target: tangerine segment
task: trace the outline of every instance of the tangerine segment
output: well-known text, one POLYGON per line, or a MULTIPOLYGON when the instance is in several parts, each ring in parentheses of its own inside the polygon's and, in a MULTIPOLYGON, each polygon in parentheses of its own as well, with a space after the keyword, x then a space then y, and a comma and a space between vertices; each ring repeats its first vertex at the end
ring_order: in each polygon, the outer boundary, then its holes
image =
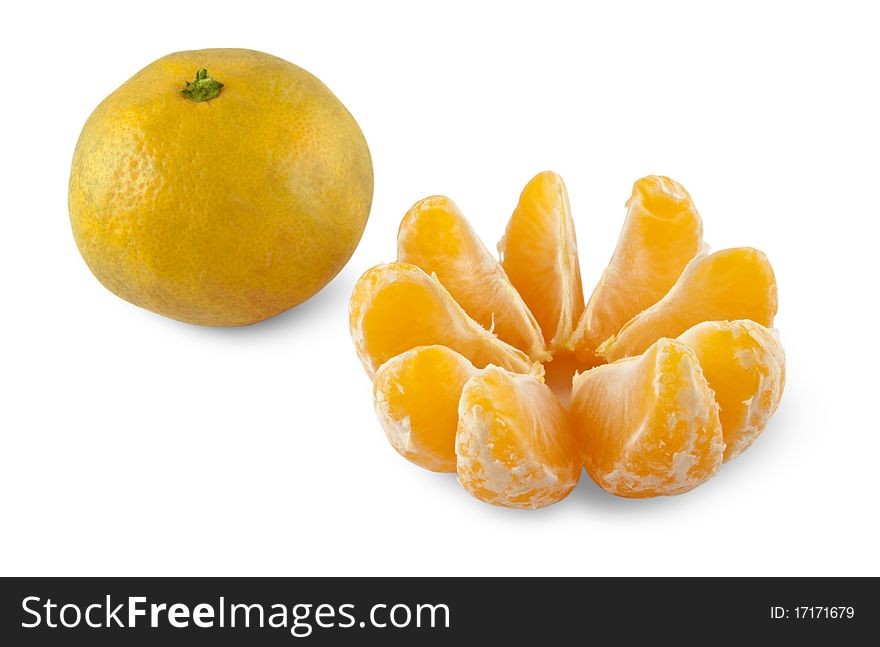
POLYGON ((435 472, 456 472, 455 439, 458 421, 458 405, 464 384, 476 371, 473 365, 459 353, 443 346, 434 345, 414 348, 385 362, 377 371, 373 384, 375 409, 390 443, 401 455, 417 465, 435 472))
POLYGON ((550 389, 532 375, 517 375, 492 365, 478 372, 465 383, 459 405, 459 420, 455 448, 457 459, 458 480, 465 489, 478 499, 496 505, 519 508, 538 508, 561 500, 576 486, 582 468, 575 440, 571 433, 565 411, 550 389))
POLYGON ((724 460, 730 460, 744 451, 762 432, 780 402, 785 382, 785 355, 776 332, 753 321, 741 320, 729 322, 719 321, 705 322, 692 327, 677 339, 694 350, 699 360, 702 369, 720 407, 720 420, 726 445, 724 460))
POLYGON ((573 429, 581 442, 586 470, 601 488, 616 495, 628 497, 646 497, 684 493, 703 483, 715 473, 722 461, 724 444, 717 404, 702 372, 695 352, 679 341, 662 338, 640 356, 597 367, 574 377, 570 412, 573 429))
POLYGON ((575 233, 565 184, 560 176, 548 170, 537 175, 525 187, 507 225, 505 234, 498 246, 503 268, 537 320, 550 351, 558 350, 566 344, 583 310, 583 294, 575 233))
POLYGON ((627 215, 613 255, 591 296, 570 343, 580 360, 595 365, 604 362, 594 353, 597 346, 620 329, 627 321, 662 298, 676 282, 689 261, 704 249, 702 220, 685 188, 669 178, 661 176, 647 176, 635 182, 627 206, 627 215))
POLYGON ((453 201, 445 196, 433 196, 416 203, 403 218, 398 233, 398 260, 416 265, 429 274, 434 273, 460 306, 476 321, 506 342, 525 351, 533 360, 542 361, 549 359, 538 323, 498 262, 483 244, 453 201))
POLYGON ((617 334, 604 341, 597 350, 597 354, 610 361, 641 353, 660 337, 675 337, 702 321, 748 319, 770 327, 777 310, 777 290, 773 269, 764 253, 752 248, 744 247, 723 250, 712 254, 699 256, 691 261, 675 284, 663 298, 628 321, 617 334))
POLYGON ((498 339, 468 316, 435 277, 430 276, 414 265, 397 262, 375 266, 365 273, 355 286, 350 303, 350 329, 358 355, 368 374, 372 377, 380 365, 392 357, 418 346, 438 344, 446 346, 462 354, 478 367, 493 363, 517 372, 542 371, 539 365, 533 365, 523 352, 498 339))

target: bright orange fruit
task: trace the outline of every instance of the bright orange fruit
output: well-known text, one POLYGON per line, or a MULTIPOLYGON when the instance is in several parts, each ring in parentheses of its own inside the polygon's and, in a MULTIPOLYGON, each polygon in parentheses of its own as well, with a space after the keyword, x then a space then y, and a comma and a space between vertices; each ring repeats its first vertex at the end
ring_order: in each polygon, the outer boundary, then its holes
POLYGON ((350 112, 319 79, 298 66, 271 55, 247 49, 223 48, 176 52, 152 62, 111 93, 87 119, 74 152, 69 183, 68 204, 74 239, 90 270, 105 287, 131 303, 169 317, 198 325, 237 326, 261 321, 307 300, 337 275, 354 252, 367 223, 373 195, 373 168, 367 142, 350 112))
POLYGON ((541 371, 540 365, 533 365, 526 354, 500 340, 483 328, 466 314, 439 281, 413 265, 397 262, 377 266, 367 271, 356 284, 350 302, 350 328, 357 352, 366 371, 372 377, 381 364, 399 354, 418 346, 440 344, 456 350, 480 368, 492 363, 517 372, 541 371))
POLYGON ((694 350, 704 374, 720 408, 720 420, 726 445, 724 460, 728 460, 742 453, 761 434, 780 402, 785 380, 785 354, 775 331, 749 320, 705 322, 690 328, 677 339, 694 350))
POLYGON ((704 249, 702 220, 686 190, 676 182, 664 176, 648 176, 637 181, 626 204, 628 211, 615 251, 591 296, 570 343, 581 361, 594 365, 605 362, 595 354, 596 346, 617 332, 627 321, 661 299, 675 283, 688 263, 704 249))
POLYGON ((546 170, 534 177, 523 190, 519 202, 508 223, 505 234, 498 246, 502 259, 503 268, 537 320, 549 349, 555 351, 565 346, 583 310, 583 292, 579 266, 575 233, 566 188, 560 176, 546 170))
POLYGON ((376 411, 392 447, 413 463, 436 472, 457 472, 459 483, 476 498, 502 507, 537 508, 561 500, 576 486, 582 466, 602 489, 623 497, 676 496, 707 481, 724 462, 744 451, 761 433, 779 404, 785 381, 785 354, 771 325, 777 309, 776 277, 764 253, 748 247, 705 254, 700 216, 685 188, 666 177, 650 176, 635 182, 626 219, 613 256, 584 309, 575 238, 565 187, 558 175, 545 171, 526 185, 499 247, 503 261, 495 261, 451 199, 437 195, 416 203, 404 217, 398 233, 398 262, 376 266, 361 276, 350 301, 350 329, 361 362, 372 377, 376 411))
POLYGON ((498 262, 483 244, 453 201, 443 196, 433 196, 417 202, 402 219, 398 235, 398 260, 418 266, 428 274, 434 273, 456 301, 474 320, 506 342, 520 348, 536 361, 545 361, 549 358, 538 323, 498 262))
POLYGON ((465 489, 480 500, 497 505, 518 508, 535 508, 548 505, 564 498, 576 485, 581 471, 581 460, 563 408, 549 388, 533 376, 513 374, 493 365, 475 373, 465 384, 461 395, 456 445, 458 480, 465 489))
POLYGON ((661 339, 649 348, 643 355, 596 367, 575 377, 570 410, 571 424, 580 441, 586 470, 601 488, 613 494, 628 497, 646 497, 684 493, 703 483, 715 473, 722 461, 724 443, 718 409, 712 390, 702 372, 696 352, 677 340, 661 339))
POLYGON ((749 319, 770 327, 777 310, 777 291, 774 273, 766 256, 760 250, 743 247, 718 251, 712 254, 699 256, 689 263, 676 283, 663 298, 628 321, 617 334, 604 341, 597 349, 597 354, 609 361, 641 353, 660 337, 676 337, 692 326, 704 321, 749 319))
POLYGON ((455 439, 458 422, 458 406, 463 385, 476 371, 472 364, 460 354, 442 345, 416 347, 389 360, 378 369, 373 384, 375 408, 388 440, 401 455, 419 466, 438 472, 456 472, 455 439))

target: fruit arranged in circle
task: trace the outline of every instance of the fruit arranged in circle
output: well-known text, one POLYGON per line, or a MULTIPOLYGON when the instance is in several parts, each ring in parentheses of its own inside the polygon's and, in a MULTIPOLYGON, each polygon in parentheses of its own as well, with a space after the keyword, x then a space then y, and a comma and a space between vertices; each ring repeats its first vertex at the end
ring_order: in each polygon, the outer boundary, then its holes
POLYGON ((785 382, 785 355, 776 333, 754 321, 738 320, 734 321, 714 321, 697 324, 678 337, 679 341, 694 350, 704 374, 720 407, 720 418, 725 444, 724 461, 741 454, 762 432, 780 402, 785 382))
POLYGON ((546 170, 534 177, 525 187, 498 246, 504 269, 539 323, 548 348, 555 352, 567 344, 584 306, 575 232, 566 188, 561 176, 546 170))
POLYGON ((379 367, 373 382, 375 409, 391 445, 403 456, 420 467, 439 472, 456 472, 455 440, 458 423, 458 407, 463 385, 476 371, 473 365, 460 354, 446 347, 434 345, 416 347, 392 358, 379 367))
POLYGON ((500 340, 469 317, 437 279, 411 264, 397 262, 375 266, 365 273, 355 286, 350 303, 350 327, 357 351, 365 370, 372 377, 381 364, 401 353, 418 346, 441 344, 457 351, 478 367, 494 364, 519 372, 540 371, 540 365, 533 365, 526 354, 500 340))
POLYGON ((359 242, 369 214, 373 190, 373 169, 366 140, 351 114, 321 81, 301 68, 269 54, 243 49, 208 49, 170 54, 147 66, 107 97, 87 119, 74 152, 69 185, 69 214, 75 241, 89 268, 103 285, 123 299, 160 314, 197 325, 230 326, 254 323, 289 309, 314 295, 342 269, 359 242))
POLYGON ((596 352, 608 361, 639 354, 659 337, 675 337, 694 325, 704 321, 719 320, 750 319, 766 326, 771 326, 777 310, 777 289, 774 273, 766 256, 758 250, 746 247, 723 250, 695 258, 684 270, 678 280, 664 297, 632 318, 614 335, 603 342, 596 352))
POLYGON ((594 353, 598 345, 618 331, 630 319, 661 299, 675 283, 688 263, 704 249, 702 220, 688 193, 681 185, 666 177, 650 176, 639 180, 634 184, 631 197, 626 204, 628 211, 615 251, 591 296, 570 343, 581 361, 594 365, 605 362, 594 353))
POLYGON ((722 462, 724 444, 718 406, 694 351, 676 340, 662 339, 652 345, 643 355, 596 367, 574 378, 570 410, 572 424, 581 444, 586 471, 602 489, 621 496, 638 497, 680 494, 696 487, 714 474, 722 462))
POLYGON ((777 308, 776 278, 764 253, 751 248, 737 248, 706 254, 700 216, 685 188, 667 177, 651 176, 636 181, 617 248, 584 309, 574 230, 565 187, 558 175, 544 171, 526 185, 500 244, 501 265, 491 256, 452 201, 439 195, 420 201, 405 215, 398 234, 398 262, 376 266, 362 275, 350 299, 350 328, 361 363, 374 379, 375 408, 392 446, 412 462, 433 471, 455 471, 463 488, 481 501, 508 507, 536 508, 562 500, 576 485, 582 465, 603 491, 634 498, 682 494, 707 481, 724 462, 741 453, 761 434, 779 404, 785 381, 785 355, 772 324, 777 308))
POLYGON ((521 349, 537 362, 549 359, 538 323, 498 262, 480 240, 456 205, 446 196, 433 196, 417 202, 402 219, 398 235, 398 260, 416 265, 427 273, 435 275, 460 306, 480 325, 496 334, 500 339, 521 349))
POLYGON ((534 508, 545 506, 564 498, 577 484, 582 465, 574 437, 570 431, 566 413, 550 389, 533 375, 514 374, 497 367, 491 366, 479 371, 466 382, 461 393, 455 449, 457 460, 458 480, 466 490, 482 501, 507 507, 534 508))

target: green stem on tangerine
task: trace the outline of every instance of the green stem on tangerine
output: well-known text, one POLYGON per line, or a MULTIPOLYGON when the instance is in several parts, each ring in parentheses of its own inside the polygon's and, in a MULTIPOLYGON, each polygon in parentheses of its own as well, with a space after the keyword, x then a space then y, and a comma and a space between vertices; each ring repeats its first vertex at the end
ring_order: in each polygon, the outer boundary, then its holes
POLYGON ((186 82, 185 88, 180 91, 186 98, 195 102, 205 102, 215 98, 220 94, 223 84, 210 76, 206 68, 200 68, 197 72, 194 80, 190 82, 186 82))

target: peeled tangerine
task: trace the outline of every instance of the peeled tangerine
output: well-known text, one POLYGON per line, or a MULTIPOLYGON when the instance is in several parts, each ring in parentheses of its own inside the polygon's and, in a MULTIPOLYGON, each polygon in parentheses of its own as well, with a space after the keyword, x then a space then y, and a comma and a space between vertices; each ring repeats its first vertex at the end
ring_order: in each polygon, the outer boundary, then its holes
POLYGON ((628 497, 646 497, 684 493, 701 484, 713 475, 721 464, 725 446, 715 397, 701 369, 696 352, 679 341, 661 338, 642 355, 597 367, 575 376, 570 410, 572 426, 581 443, 586 471, 601 488, 616 495, 628 497))
POLYGON ((575 377, 570 419, 582 443, 586 469, 602 489, 623 496, 640 497, 683 493, 710 478, 721 462, 735 457, 749 446, 763 430, 780 402, 785 380, 785 356, 776 332, 750 320, 702 322, 686 331, 676 340, 662 339, 653 344, 643 355, 600 366, 575 377))
POLYGON ((434 274, 466 313, 486 329, 492 331, 502 340, 526 352, 535 361, 546 361, 550 356, 545 350, 541 329, 520 295, 511 283, 500 264, 485 247, 453 201, 445 196, 433 196, 417 202, 402 219, 398 235, 398 261, 414 264, 429 274, 434 274))
POLYGON ((458 479, 462 486, 478 499, 497 505, 520 508, 537 508, 557 502, 566 496, 577 484, 581 469, 581 460, 564 409, 549 388, 532 375, 513 374, 493 365, 475 373, 464 385, 458 411, 458 428, 455 445, 458 479))
POLYGON ((626 498, 681 494, 708 480, 724 462, 744 451, 762 432, 779 403, 785 383, 785 355, 772 324, 778 305, 774 273, 764 253, 746 246, 706 254, 701 218, 685 188, 667 177, 649 176, 635 182, 616 249, 585 308, 574 229, 565 185, 557 174, 545 171, 532 178, 522 192, 499 246, 500 262, 491 255, 451 199, 437 195, 417 202, 404 217, 398 232, 398 261, 369 269, 357 283, 350 301, 350 328, 358 356, 372 378, 376 411, 392 446, 412 463, 437 472, 455 472, 465 489, 479 499, 501 506, 532 508, 557 502, 576 486, 582 465, 601 488, 626 498))
POLYGON ((720 408, 720 418, 725 444, 724 461, 734 458, 748 448, 763 430, 780 403, 785 380, 785 355, 776 332, 753 321, 740 320, 736 321, 714 321, 701 323, 683 333, 677 340, 694 350, 704 374, 720 408))
POLYGON ((456 472, 455 439, 458 423, 458 405, 464 384, 476 371, 473 365, 459 353, 443 346, 434 345, 414 348, 387 361, 378 369, 373 384, 375 408, 386 435, 392 446, 403 456, 417 465, 436 472, 456 472))
POLYGON ((377 266, 367 271, 356 284, 350 302, 350 326, 357 353, 368 374, 372 377, 381 364, 398 355, 417 346, 439 344, 451 348, 466 357, 478 368, 492 363, 517 372, 541 371, 540 365, 533 365, 525 353, 500 340, 469 317, 436 278, 409 264, 396 262, 377 266))
POLYGON ((704 321, 742 319, 749 319, 770 327, 777 311, 777 291, 775 278, 771 265, 762 251, 747 247, 719 250, 712 254, 699 256, 689 263, 680 277, 663 298, 631 319, 613 336, 604 341, 597 349, 596 353, 609 362, 641 353, 660 337, 676 337, 692 326, 704 321))
POLYGON ((667 177, 649 176, 637 181, 626 204, 628 211, 615 251, 592 294, 570 342, 579 359, 591 366, 605 362, 594 353, 599 344, 616 333, 630 319, 661 299, 675 283, 688 263, 706 247, 702 237, 703 226, 701 218, 691 198, 683 186, 667 177))
POLYGON ((498 246, 504 270, 538 321, 548 348, 555 352, 566 345, 584 307, 575 233, 566 188, 561 177, 549 170, 534 177, 526 186, 508 223, 505 234, 498 246))

